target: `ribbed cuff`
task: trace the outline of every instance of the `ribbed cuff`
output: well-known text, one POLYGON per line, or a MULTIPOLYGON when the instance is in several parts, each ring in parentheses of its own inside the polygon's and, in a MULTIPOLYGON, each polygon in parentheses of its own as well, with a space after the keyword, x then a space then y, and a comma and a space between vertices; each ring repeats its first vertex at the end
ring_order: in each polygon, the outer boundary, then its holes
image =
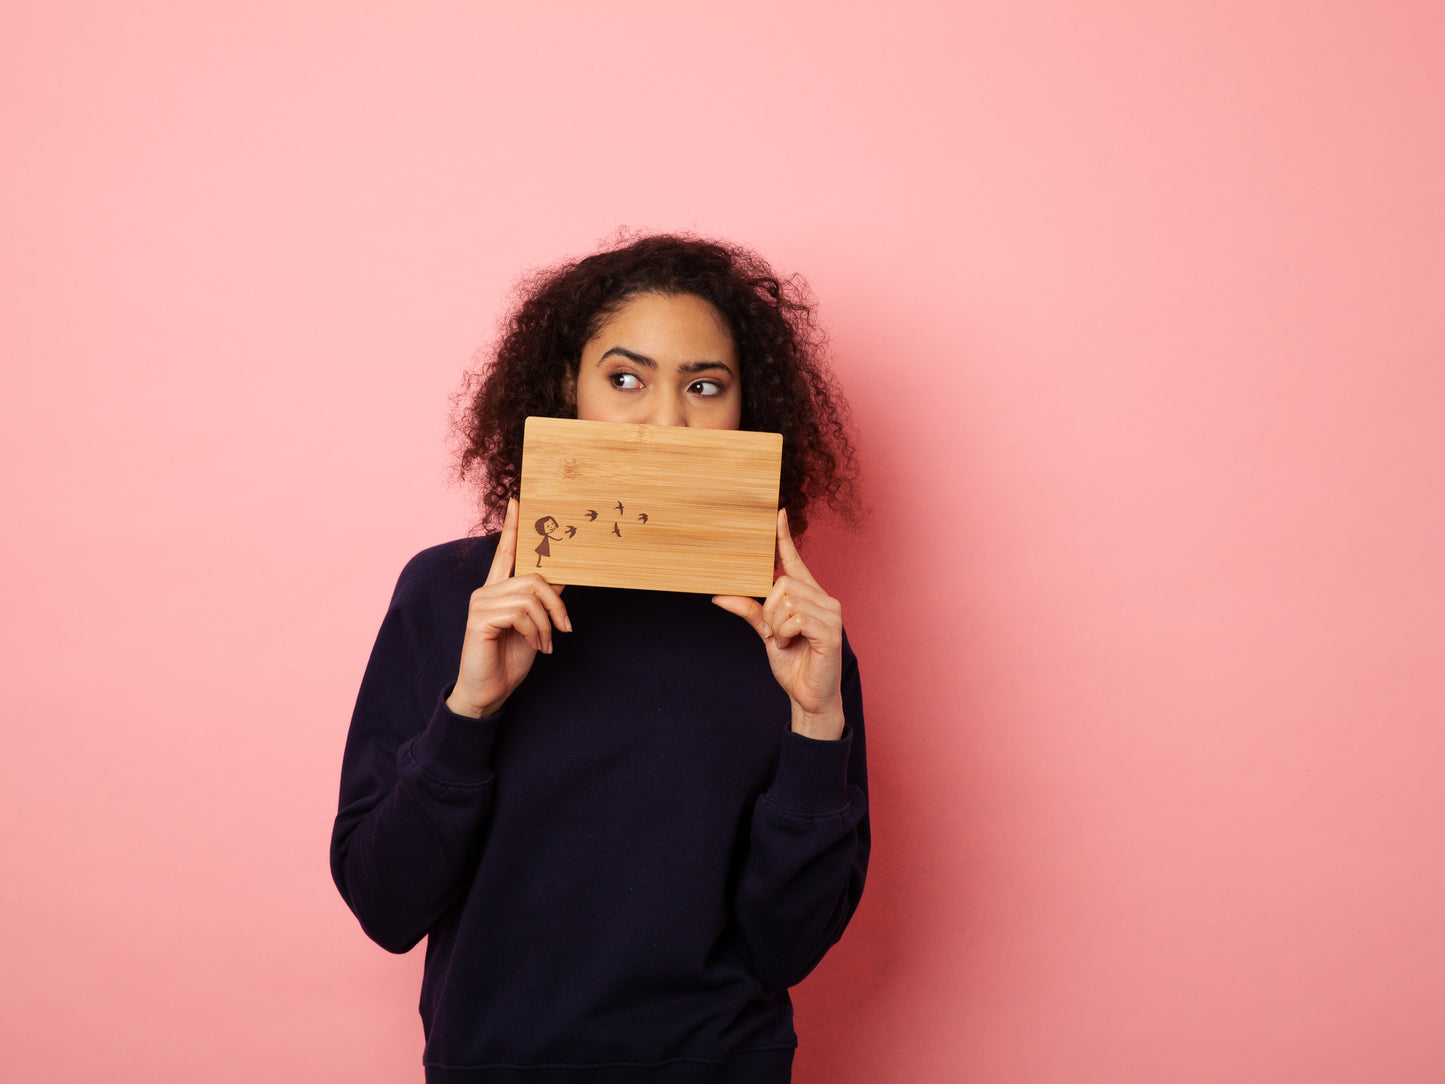
POLYGON ((784 733, 776 775, 767 796, 775 804, 792 812, 807 814, 828 814, 845 808, 851 803, 847 771, 852 732, 848 726, 838 740, 822 740, 805 737, 789 730, 784 733))
POLYGON ((412 741, 411 754, 418 767, 430 778, 450 785, 477 786, 491 779, 490 755, 502 712, 479 718, 458 715, 449 709, 446 702, 451 690, 450 686, 442 692, 430 721, 423 731, 412 741))

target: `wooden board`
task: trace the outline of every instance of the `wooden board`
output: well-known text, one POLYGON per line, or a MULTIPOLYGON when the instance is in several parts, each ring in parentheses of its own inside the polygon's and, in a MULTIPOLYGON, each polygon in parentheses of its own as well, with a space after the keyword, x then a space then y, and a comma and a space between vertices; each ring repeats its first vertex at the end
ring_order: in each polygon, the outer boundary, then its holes
POLYGON ((529 417, 525 423, 516 572, 539 572, 552 583, 762 596, 772 589, 782 440, 781 434, 529 417))

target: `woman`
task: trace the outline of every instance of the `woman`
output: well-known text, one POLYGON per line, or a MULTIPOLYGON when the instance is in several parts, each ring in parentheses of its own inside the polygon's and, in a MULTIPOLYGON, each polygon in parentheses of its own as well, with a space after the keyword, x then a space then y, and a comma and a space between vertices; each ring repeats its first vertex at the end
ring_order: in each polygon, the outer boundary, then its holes
POLYGON ((844 638, 839 604, 812 578, 792 542, 816 500, 852 512, 852 452, 807 304, 750 252, 714 243, 656 235, 541 274, 529 284, 466 413, 462 472, 481 483, 484 517, 503 519, 498 535, 424 550, 404 568, 363 680, 346 748, 331 855, 334 880, 369 936, 396 953, 428 938, 422 997, 428 1082, 787 1082, 796 1041, 788 992, 840 936, 861 896, 869 849, 862 712, 856 661, 844 638), (554 585, 536 572, 514 575, 519 539, 515 500, 526 415, 782 432, 784 449, 777 538, 781 572, 766 600, 554 585))

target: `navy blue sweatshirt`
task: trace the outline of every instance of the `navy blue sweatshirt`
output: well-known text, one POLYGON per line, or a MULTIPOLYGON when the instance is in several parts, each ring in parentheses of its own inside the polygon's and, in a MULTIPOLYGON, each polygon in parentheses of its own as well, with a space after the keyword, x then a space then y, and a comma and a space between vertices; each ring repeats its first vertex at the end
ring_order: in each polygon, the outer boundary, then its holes
POLYGON ((486 578, 496 541, 452 542, 420 553, 403 571, 365 672, 346 746, 330 862, 337 886, 369 936, 394 953, 427 939, 421 1006, 428 1082, 767 1082, 788 1080, 795 1038, 788 994, 840 936, 861 896, 869 851, 863 723, 856 659, 846 644, 842 686, 847 726, 839 741, 816 741, 791 733, 789 700, 771 675, 763 645, 749 625, 698 595, 569 586, 562 595, 575 632, 554 634, 554 654, 537 656, 531 672, 496 716, 476 719, 451 714, 444 702, 457 673, 470 595, 486 578))

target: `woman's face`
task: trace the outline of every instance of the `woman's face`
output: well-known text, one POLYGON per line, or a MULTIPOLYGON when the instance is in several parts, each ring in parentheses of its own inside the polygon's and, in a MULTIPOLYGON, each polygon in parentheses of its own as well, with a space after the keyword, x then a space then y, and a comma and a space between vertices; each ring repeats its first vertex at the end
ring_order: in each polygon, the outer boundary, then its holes
POLYGON ((741 420, 741 374, 733 339, 720 313, 709 303, 693 295, 667 295, 646 292, 625 302, 584 346, 574 388, 577 419, 736 430, 741 420))

